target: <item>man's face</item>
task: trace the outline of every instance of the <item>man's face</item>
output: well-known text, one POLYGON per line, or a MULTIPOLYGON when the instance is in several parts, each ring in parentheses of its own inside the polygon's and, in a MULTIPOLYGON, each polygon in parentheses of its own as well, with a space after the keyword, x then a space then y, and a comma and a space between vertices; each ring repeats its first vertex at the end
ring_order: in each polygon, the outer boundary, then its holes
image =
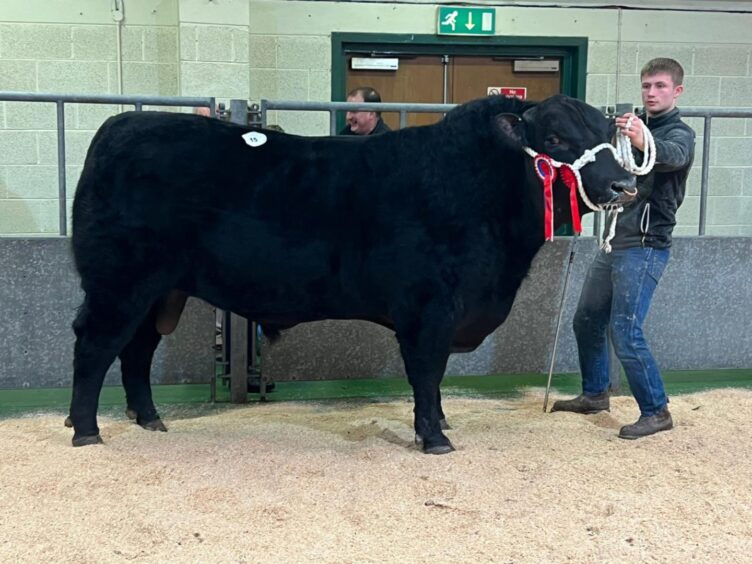
MULTIPOLYGON (((375 127, 378 121, 378 118, 375 112, 361 111, 356 112, 346 112, 346 120, 352 133, 359 135, 368 135, 375 127)), ((365 102, 361 93, 357 93, 356 95, 347 97, 347 102, 365 102)))
POLYGON ((667 73, 659 73, 651 75, 646 75, 641 78, 641 84, 642 100, 648 115, 657 115, 674 108, 678 97, 683 91, 683 85, 674 85, 671 75, 667 73))

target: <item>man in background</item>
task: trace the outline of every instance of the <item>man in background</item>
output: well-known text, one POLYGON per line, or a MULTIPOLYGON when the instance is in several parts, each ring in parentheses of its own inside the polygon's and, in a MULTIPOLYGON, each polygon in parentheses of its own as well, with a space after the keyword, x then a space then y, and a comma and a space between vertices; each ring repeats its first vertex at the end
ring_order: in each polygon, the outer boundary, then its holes
MULTIPOLYGON (((381 117, 380 112, 364 111, 348 112, 346 114, 346 119, 347 125, 340 131, 339 135, 360 135, 364 136, 380 134, 391 130, 381 117)), ((347 102, 352 102, 381 103, 381 98, 378 92, 372 87, 359 87, 352 90, 347 96, 347 102)))

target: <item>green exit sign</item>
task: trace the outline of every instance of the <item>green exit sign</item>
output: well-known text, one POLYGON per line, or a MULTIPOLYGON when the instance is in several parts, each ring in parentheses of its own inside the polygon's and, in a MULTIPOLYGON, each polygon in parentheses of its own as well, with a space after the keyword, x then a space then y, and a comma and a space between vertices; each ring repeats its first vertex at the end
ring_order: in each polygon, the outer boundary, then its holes
POLYGON ((437 35, 494 35, 495 31, 495 8, 469 8, 449 6, 438 7, 437 22, 437 35))

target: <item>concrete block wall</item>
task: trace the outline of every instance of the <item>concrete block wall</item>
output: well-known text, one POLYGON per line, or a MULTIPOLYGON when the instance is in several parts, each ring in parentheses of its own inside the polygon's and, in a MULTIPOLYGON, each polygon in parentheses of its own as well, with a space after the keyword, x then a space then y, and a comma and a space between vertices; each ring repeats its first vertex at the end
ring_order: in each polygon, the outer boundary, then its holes
MULTIPOLYGON (((117 47, 117 24, 113 21, 110 2, 87 0, 53 3, 43 0, 4 0, 0 5, 0 90, 216 96, 221 102, 231 98, 303 100, 331 100, 331 33, 341 32, 434 34, 436 4, 409 2, 319 2, 284 0, 138 0, 126 0, 120 54, 117 47)), ((497 35, 588 36, 587 101, 595 105, 611 105, 617 102, 640 104, 639 69, 651 57, 663 55, 678 58, 687 70, 686 91, 680 102, 686 106, 752 106, 752 44, 748 31, 752 26, 752 15, 741 1, 737 13, 503 6, 497 6, 497 35)), ((0 102, 0 235, 41 235, 57 233, 55 110, 52 105, 0 102)), ((710 193, 707 234, 752 235, 752 120, 714 120, 710 160, 710 193)), ((120 108, 73 104, 67 108, 67 178, 71 197, 91 135, 104 119, 120 108)), ((678 235, 698 232, 702 122, 689 120, 699 135, 695 169, 690 177, 688 197, 679 214, 678 235)), ((327 113, 273 112, 268 118, 294 134, 316 135, 328 133, 327 113)))
MULTIPOLYGON (((644 329, 660 367, 664 370, 742 368, 752 367, 752 333, 748 330, 752 309, 752 286, 748 281, 752 237, 677 237, 672 258, 659 286, 644 329)), ((0 388, 70 386, 74 336, 70 327, 82 298, 67 238, 0 238, 0 303, 3 307, 0 325, 0 388)), ((557 313, 572 239, 559 238, 541 248, 516 298, 509 318, 473 353, 451 355, 447 374, 492 374, 512 372, 546 373, 551 357, 557 313)), ((353 321, 327 321, 302 324, 284 332, 279 343, 262 345, 263 370, 277 381, 399 376, 403 373, 403 364, 393 332, 372 323, 353 321)), ((153 383, 186 383, 209 382, 213 367, 212 340, 215 322, 212 307, 191 298, 175 333, 162 340, 153 363, 152 378, 153 383)), ((593 238, 580 238, 577 246, 562 318, 562 326, 555 371, 572 373, 578 370, 576 347, 571 324, 582 284, 598 245, 593 238)), ((106 384, 119 383, 119 367, 117 360, 108 373, 106 384)))
MULTIPOLYGON (((74 268, 69 239, 61 237, 45 238, 0 238, 0 302, 3 314, 0 321, 0 388, 66 387, 71 385, 74 336, 71 326, 84 297, 79 287, 80 280, 74 268)), ((152 371, 153 381, 161 383, 179 383, 208 382, 213 370, 214 354, 212 349, 214 328, 214 310, 203 302, 191 299, 188 303, 179 327, 175 333, 163 339, 155 355, 152 371)), ((114 386, 120 382, 119 359, 108 371, 105 383, 114 386)))
MULTIPOLYGON (((752 46, 748 31, 752 14, 624 11, 621 17, 621 41, 592 41, 589 45, 588 78, 588 101, 595 105, 612 105, 618 102, 640 106, 639 72, 643 65, 653 57, 664 56, 676 58, 685 68, 685 91, 679 99, 679 107, 745 107, 752 110, 752 46)), ((712 120, 706 235, 752 235, 752 119, 728 118, 712 120)), ((677 235, 696 235, 698 231, 704 125, 702 118, 686 118, 697 134, 695 163, 688 181, 687 197, 678 213, 677 235)))
MULTIPOLYGON (((19 2, 12 0, 0 3, 0 90, 65 93, 110 94, 179 95, 177 0, 152 0, 127 4, 127 18, 122 25, 120 49, 118 49, 118 25, 113 19, 109 2, 82 1, 65 3, 52 3, 36 0, 19 2)), ((54 104, 0 101, 0 235, 50 235, 58 233, 58 189, 56 111, 54 104)), ((107 117, 122 110, 116 106, 87 104, 69 104, 65 108, 66 146, 66 178, 69 209, 88 146, 96 130, 107 117)))
MULTIPOLYGON (((748 283, 752 237, 709 237, 678 237, 672 250, 672 257, 655 295, 645 326, 646 337, 661 370, 684 370, 744 368, 752 364, 752 337, 747 329, 752 311, 752 287, 748 283)), ((450 355, 446 374, 469 375, 520 372, 547 373, 550 364, 556 327, 556 320, 571 243, 570 238, 558 238, 552 243, 547 243, 535 257, 528 277, 523 281, 508 319, 488 337, 475 352, 450 355)), ((394 332, 370 323, 354 321, 322 321, 299 325, 285 332, 279 342, 262 348, 264 372, 276 380, 312 380, 405 375, 394 332)), ((555 365, 555 372, 577 372, 579 368, 572 322, 587 271, 597 251, 595 238, 582 238, 578 240, 562 317, 561 330, 555 365)))
POLYGON ((180 94, 187 96, 214 96, 225 102, 230 99, 249 99, 249 4, 248 0, 230 0, 214 3, 197 0, 179 0, 180 70, 181 83, 180 94))

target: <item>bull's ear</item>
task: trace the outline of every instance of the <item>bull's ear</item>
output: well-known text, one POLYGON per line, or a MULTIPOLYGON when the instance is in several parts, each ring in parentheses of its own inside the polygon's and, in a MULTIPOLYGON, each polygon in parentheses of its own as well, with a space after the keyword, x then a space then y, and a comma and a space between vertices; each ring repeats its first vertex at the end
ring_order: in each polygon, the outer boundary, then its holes
POLYGON ((502 113, 495 116, 496 130, 499 138, 508 145, 515 146, 525 145, 527 141, 525 133, 525 122, 519 115, 511 113, 502 113))

